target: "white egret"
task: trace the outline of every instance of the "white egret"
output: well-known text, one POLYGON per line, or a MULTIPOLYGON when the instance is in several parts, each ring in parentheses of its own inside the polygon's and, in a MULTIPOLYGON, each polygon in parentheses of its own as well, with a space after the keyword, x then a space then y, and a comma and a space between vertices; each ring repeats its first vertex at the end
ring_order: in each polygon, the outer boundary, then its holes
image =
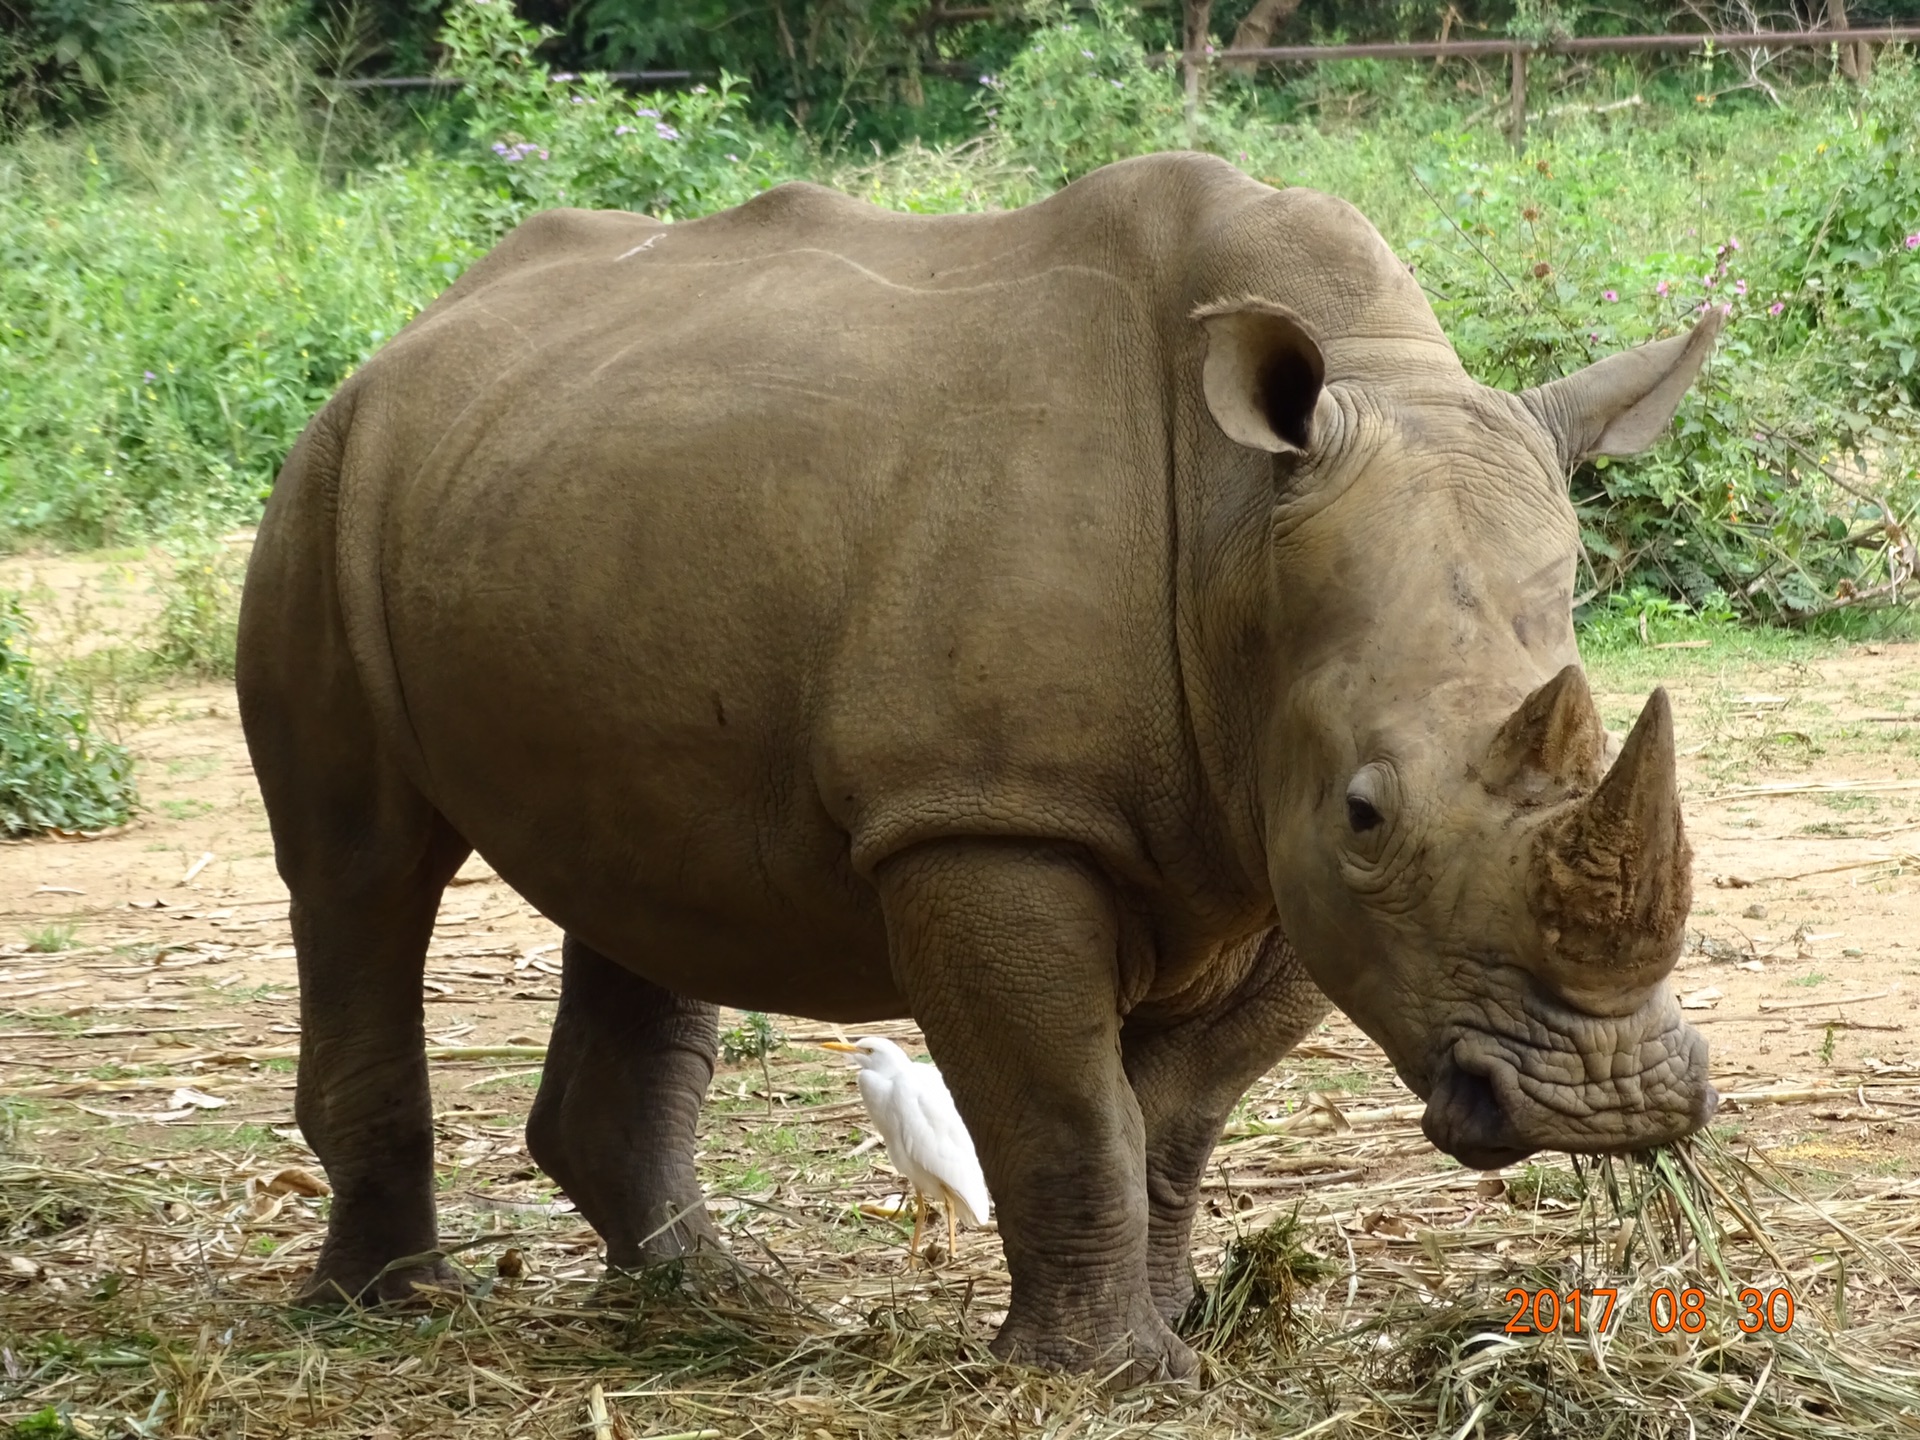
POLYGON ((909 1247, 909 1261, 915 1254, 923 1232, 929 1196, 940 1200, 946 1209, 950 1258, 957 1242, 957 1214, 976 1226, 988 1215, 990 1197, 971 1138, 936 1067, 914 1063, 894 1041, 879 1037, 864 1037, 852 1043, 827 1042, 825 1049, 852 1055, 859 1072, 856 1078, 864 1103, 884 1143, 891 1162, 913 1185, 916 1202, 915 1224, 909 1247))

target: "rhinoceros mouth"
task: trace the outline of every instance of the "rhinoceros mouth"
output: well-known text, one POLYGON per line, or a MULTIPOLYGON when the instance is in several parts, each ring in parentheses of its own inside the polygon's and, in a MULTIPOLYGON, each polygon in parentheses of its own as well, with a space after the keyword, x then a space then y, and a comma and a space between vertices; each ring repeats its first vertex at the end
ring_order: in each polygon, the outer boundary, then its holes
POLYGON ((1674 1140, 1704 1126, 1719 1102, 1707 1076, 1707 1043, 1664 992, 1630 1016, 1598 1017, 1571 1011, 1532 995, 1524 1005, 1524 1032, 1478 1023, 1456 1025, 1429 1087, 1423 1130, 1434 1144, 1472 1168, 1496 1169, 1548 1149, 1588 1154, 1631 1152, 1674 1140))

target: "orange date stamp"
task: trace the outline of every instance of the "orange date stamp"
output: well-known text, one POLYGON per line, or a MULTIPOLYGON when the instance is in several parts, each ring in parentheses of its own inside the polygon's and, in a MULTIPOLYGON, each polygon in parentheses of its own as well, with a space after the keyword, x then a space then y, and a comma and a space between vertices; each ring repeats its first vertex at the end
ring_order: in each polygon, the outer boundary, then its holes
MULTIPOLYGON (((1576 1334, 1590 1330, 1602 1336, 1609 1334, 1619 1316, 1619 1292, 1617 1286, 1567 1290, 1514 1288, 1505 1293, 1506 1303, 1517 1307, 1503 1328, 1506 1334, 1551 1334, 1564 1329, 1576 1334)), ((1647 1324, 1661 1335, 1677 1331, 1691 1335, 1701 1333, 1708 1325, 1708 1297, 1702 1289, 1660 1287, 1647 1298, 1647 1324)), ((1738 1291, 1735 1324, 1743 1334, 1787 1333, 1793 1328, 1796 1306, 1792 1292, 1781 1286, 1764 1292, 1753 1286, 1738 1291)))

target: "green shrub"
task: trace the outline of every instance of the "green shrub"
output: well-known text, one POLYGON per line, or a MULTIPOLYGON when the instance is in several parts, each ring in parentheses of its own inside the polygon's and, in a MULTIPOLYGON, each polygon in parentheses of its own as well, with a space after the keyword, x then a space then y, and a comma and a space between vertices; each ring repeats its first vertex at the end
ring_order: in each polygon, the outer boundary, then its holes
POLYGON ((1791 310, 1791 323, 1838 343, 1825 346, 1829 382, 1853 389, 1891 392, 1910 405, 1920 406, 1920 129, 1920 71, 1909 56, 1897 52, 1884 57, 1864 97, 1858 124, 1839 127, 1817 147, 1806 173, 1819 176, 1819 184, 1784 184, 1782 197, 1792 239, 1781 271, 1783 308, 1791 310))
POLYGON ((441 32, 445 69, 470 81, 461 94, 476 154, 469 164, 474 179, 494 203, 490 212, 501 228, 538 209, 562 205, 644 211, 666 218, 696 214, 737 203, 764 186, 759 162, 764 145, 744 119, 741 81, 723 72, 717 89, 699 83, 686 92, 634 98, 600 75, 557 81, 532 52, 553 30, 524 24, 502 0, 456 0, 441 32))
POLYGON ((1098 0, 1090 19, 1071 18, 1064 6, 1042 10, 1047 19, 1000 75, 983 77, 982 112, 1014 163, 1029 168, 1050 189, 1115 160, 1184 144, 1183 111, 1175 66, 1150 66, 1129 16, 1109 0, 1098 0))
POLYGON ((12 837, 54 831, 75 832, 101 829, 126 822, 135 801, 131 761, 124 748, 95 736, 85 700, 38 673, 25 651, 26 621, 15 596, 0 596, 0 835, 12 837))
POLYGON ((201 528, 186 531, 168 545, 174 565, 164 587, 162 610, 155 623, 151 653, 158 664, 167 669, 204 678, 230 678, 234 675, 240 589, 244 577, 241 563, 216 536, 201 528))

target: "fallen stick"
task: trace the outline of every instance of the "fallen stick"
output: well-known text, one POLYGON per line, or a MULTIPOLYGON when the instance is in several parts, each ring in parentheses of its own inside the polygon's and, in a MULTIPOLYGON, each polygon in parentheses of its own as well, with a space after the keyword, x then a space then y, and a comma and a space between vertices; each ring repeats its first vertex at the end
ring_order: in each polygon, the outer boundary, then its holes
POLYGON ((1912 863, 1915 856, 1903 853, 1875 857, 1792 873, 1749 878, 1731 874, 1714 877, 1715 887, 1732 889, 1749 888, 1766 884, 1792 881, 1811 877, 1885 865, 1912 863))
POLYGON ((1697 804, 1714 803, 1737 798, 1765 797, 1800 794, 1871 793, 1894 791, 1920 790, 1920 780, 1801 782, 1738 788, 1707 796, 1692 797, 1697 804))
POLYGON ((1763 1014, 1768 1014, 1796 1010, 1814 1009, 1858 1003, 1886 997, 1892 992, 1884 990, 1857 995, 1813 1000, 1776 1002, 1762 1001, 1758 1005, 1763 1014))
POLYGON ((1241 1191, 1295 1188, 1309 1185, 1342 1183, 1362 1177, 1366 1172, 1365 1166, 1334 1171, 1324 1171, 1312 1174, 1231 1176, 1203 1178, 1201 1189, 1241 1191))

